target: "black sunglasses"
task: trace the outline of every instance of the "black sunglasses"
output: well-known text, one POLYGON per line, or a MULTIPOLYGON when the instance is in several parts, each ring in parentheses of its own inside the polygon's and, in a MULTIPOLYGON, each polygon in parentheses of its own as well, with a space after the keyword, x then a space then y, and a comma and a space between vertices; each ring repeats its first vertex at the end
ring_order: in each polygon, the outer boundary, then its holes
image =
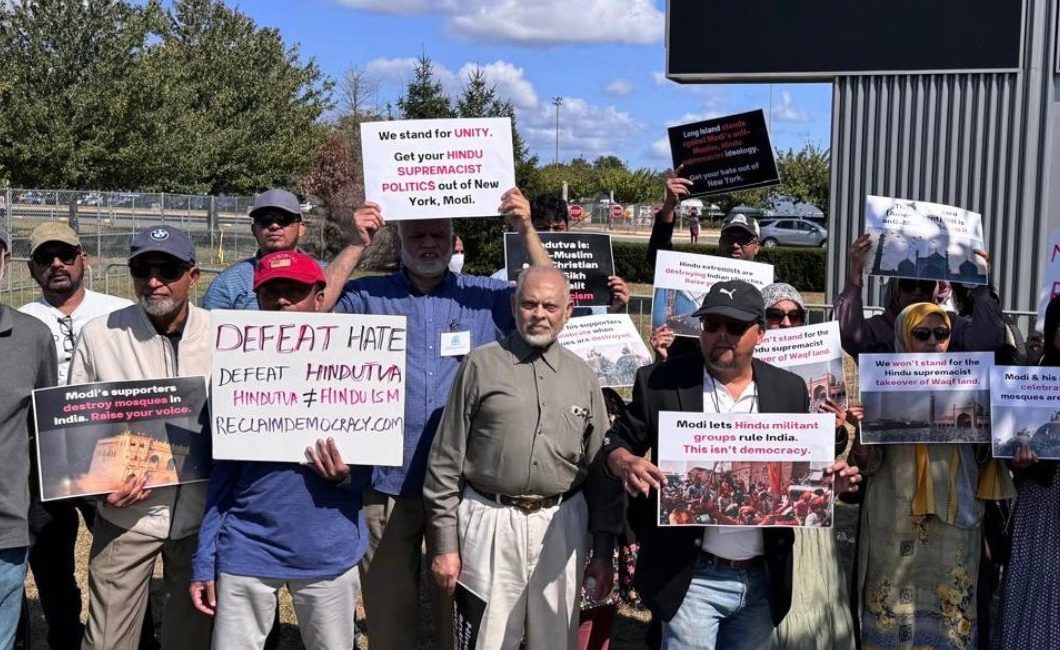
POLYGON ((719 245, 727 245, 731 243, 735 243, 742 247, 747 246, 753 243, 757 242, 757 237, 750 233, 745 231, 740 231, 738 235, 731 232, 722 233, 719 237, 719 245))
POLYGON ((700 320, 704 331, 708 333, 715 333, 724 327, 725 331, 732 336, 742 336, 751 326, 755 324, 754 321, 749 322, 745 322, 726 320, 710 317, 705 317, 700 320))
POLYGON ((134 262, 130 263, 129 267, 131 275, 135 278, 141 280, 147 279, 154 274, 164 281, 173 281, 179 279, 191 268, 187 265, 176 261, 151 264, 140 262, 134 262))
POLYGON ((793 324, 802 325, 805 321, 805 312, 801 309, 797 309, 786 311, 776 308, 770 308, 765 310, 765 314, 767 321, 771 322, 780 323, 786 319, 793 324))
POLYGON ((302 221, 301 217, 285 213, 267 213, 258 215, 252 219, 256 225, 266 228, 270 227, 274 224, 278 225, 283 228, 288 227, 295 223, 302 221))
POLYGON ((73 330, 73 321, 71 316, 68 315, 57 319, 60 327, 60 332, 63 337, 63 349, 66 354, 70 354, 73 350, 75 343, 75 338, 73 330))
POLYGON ((56 246, 45 246, 37 249, 31 256, 32 261, 37 265, 42 266, 50 266, 54 259, 58 258, 63 265, 72 265, 76 260, 78 256, 81 252, 80 248, 68 245, 58 245, 56 246))
POLYGON ((921 342, 927 342, 933 335, 937 342, 945 342, 950 336, 951 330, 943 327, 929 328, 918 328, 912 328, 911 333, 915 339, 921 342))
POLYGON ((929 280, 900 279, 898 287, 900 291, 904 293, 912 293, 918 290, 921 294, 933 295, 937 288, 937 282, 929 280))

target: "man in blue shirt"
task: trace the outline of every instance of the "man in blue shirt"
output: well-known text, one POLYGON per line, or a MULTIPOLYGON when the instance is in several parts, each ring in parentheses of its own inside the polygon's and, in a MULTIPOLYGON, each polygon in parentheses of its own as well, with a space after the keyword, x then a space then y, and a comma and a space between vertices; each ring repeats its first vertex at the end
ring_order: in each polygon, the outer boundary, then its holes
MULTIPOLYGON (((458 366, 470 349, 502 338, 515 327, 510 302, 513 289, 506 281, 449 272, 448 267, 452 253, 452 222, 447 219, 398 222, 398 236, 402 269, 390 275, 359 278, 347 283, 335 308, 336 312, 405 315, 408 319, 408 344, 406 362, 406 400, 403 465, 399 467, 375 467, 372 487, 364 492, 364 513, 369 533, 369 546, 360 566, 371 646, 386 648, 417 648, 420 570, 427 519, 421 494, 430 448, 458 366)), ((345 279, 383 221, 378 204, 368 203, 354 213, 354 242, 328 267, 329 282, 345 279)), ((532 265, 552 265, 532 225, 529 202, 516 187, 504 194, 498 211, 506 216, 511 229, 523 236, 532 265)), ((451 607, 443 591, 431 582, 436 648, 451 648, 453 643, 451 607)))

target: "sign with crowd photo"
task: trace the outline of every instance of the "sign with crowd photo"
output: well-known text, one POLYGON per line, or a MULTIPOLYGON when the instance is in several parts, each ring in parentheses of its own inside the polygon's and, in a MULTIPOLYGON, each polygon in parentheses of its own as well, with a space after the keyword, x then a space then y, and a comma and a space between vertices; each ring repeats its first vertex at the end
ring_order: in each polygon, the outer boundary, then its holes
POLYGON ((41 498, 45 501, 62 498, 113 492, 119 490, 129 477, 144 478, 148 488, 208 480, 211 472, 210 449, 207 428, 209 419, 205 376, 82 384, 34 390, 33 395, 41 498))
POLYGON ((515 186, 511 118, 474 118, 364 122, 360 124, 366 200, 379 204, 383 218, 389 221, 420 219, 496 216, 504 192, 515 186))
POLYGON ((607 314, 572 318, 565 325, 558 338, 562 345, 583 359, 592 368, 603 387, 633 386, 637 370, 651 362, 651 355, 629 314, 607 314))
POLYGON ((660 526, 738 526, 761 527, 784 526, 826 528, 833 524, 833 478, 824 472, 834 461, 834 416, 830 414, 756 414, 740 413, 712 414, 664 411, 659 413, 659 467, 666 479, 659 492, 657 520, 660 526))
POLYGON ((730 192, 750 188, 780 184, 780 178, 763 110, 757 110, 669 128, 668 133, 674 170, 680 168, 680 175, 693 182, 689 196, 697 196, 730 192))
POLYGON ((993 353, 862 354, 859 359, 859 380, 864 416, 860 432, 862 444, 927 443, 986 443, 990 441, 991 419, 990 376, 993 360, 993 353))
POLYGON ((1060 295, 1060 230, 1056 230, 1051 233, 1048 248, 1042 262, 1042 280, 1039 295, 1035 328, 1039 332, 1043 331, 1046 309, 1049 303, 1055 296, 1060 295))
POLYGON ((754 356, 763 361, 790 371, 798 375, 806 382, 812 410, 816 411, 818 406, 826 400, 830 400, 840 406, 845 406, 847 401, 842 349, 838 322, 830 321, 821 324, 798 327, 772 329, 766 331, 762 341, 756 346, 754 356))
POLYGON ((291 312, 214 310, 211 314, 213 321, 212 423, 214 459, 236 460, 306 462, 305 449, 320 439, 334 438, 344 463, 395 466, 402 464, 405 390, 406 317, 291 312))
MULTIPOLYGON (((538 233, 543 246, 549 253, 555 266, 566 274, 570 283, 571 299, 576 307, 589 306, 608 306, 611 301, 611 291, 608 285, 608 277, 614 275, 614 264, 610 234, 561 232, 557 233, 538 233)), ((506 233, 504 241, 506 266, 508 280, 514 282, 522 271, 531 264, 521 235, 514 233, 506 233)))
POLYGON ((1025 444, 1041 459, 1060 459, 1060 369, 1044 366, 994 366, 990 377, 993 456, 997 458, 1013 458, 1018 448, 1025 444))
POLYGON ((869 274, 878 276, 955 282, 967 284, 988 284, 986 263, 973 252, 985 248, 980 214, 952 206, 870 195, 866 197, 865 214, 866 232, 871 236, 872 246, 868 254, 871 261, 867 266, 869 274))
POLYGON ((659 250, 655 267, 652 313, 652 329, 667 325, 679 336, 699 336, 702 330, 699 320, 691 316, 701 305, 704 296, 715 282, 731 280, 744 280, 760 289, 773 282, 773 265, 710 255, 701 255, 659 250))

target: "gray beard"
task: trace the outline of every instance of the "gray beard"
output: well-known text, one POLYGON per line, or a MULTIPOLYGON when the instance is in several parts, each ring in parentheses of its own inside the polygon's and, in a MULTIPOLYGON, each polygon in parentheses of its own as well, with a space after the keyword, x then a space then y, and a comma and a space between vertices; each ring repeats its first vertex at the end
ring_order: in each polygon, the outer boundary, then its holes
POLYGON ((421 260, 407 255, 403 250, 401 256, 402 262, 407 269, 418 276, 428 277, 432 277, 440 275, 448 270, 451 255, 439 257, 432 261, 421 260))
POLYGON ((146 313, 151 316, 158 317, 168 316, 177 312, 183 307, 185 301, 179 301, 173 298, 164 298, 151 300, 141 296, 139 302, 146 313))

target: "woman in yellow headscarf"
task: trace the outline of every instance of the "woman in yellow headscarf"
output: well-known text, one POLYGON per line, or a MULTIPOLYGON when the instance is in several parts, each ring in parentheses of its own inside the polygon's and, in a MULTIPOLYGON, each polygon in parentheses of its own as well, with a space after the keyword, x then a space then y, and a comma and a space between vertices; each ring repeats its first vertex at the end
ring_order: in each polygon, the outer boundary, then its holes
MULTIPOLYGON (((869 477, 863 501, 858 548, 859 601, 863 648, 966 649, 977 648, 976 615, 976 585, 980 552, 983 499, 1010 498, 1013 491, 1008 471, 990 457, 989 446, 969 444, 891 444, 867 448, 859 446, 860 464, 869 477)), ((940 353, 948 350, 951 328, 950 316, 934 303, 917 303, 904 308, 895 321, 896 351, 911 353, 940 353)))

